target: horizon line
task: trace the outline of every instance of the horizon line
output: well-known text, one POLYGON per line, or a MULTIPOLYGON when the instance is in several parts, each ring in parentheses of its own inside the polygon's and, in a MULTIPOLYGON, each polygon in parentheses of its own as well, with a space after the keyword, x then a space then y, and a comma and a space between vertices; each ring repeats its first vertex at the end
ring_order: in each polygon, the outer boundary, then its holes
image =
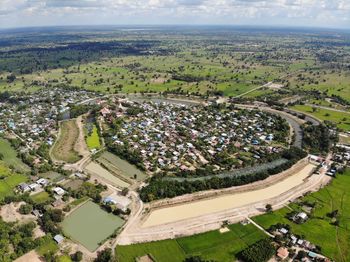
POLYGON ((179 24, 156 23, 152 24, 81 24, 59 25, 60 24, 54 25, 40 25, 26 26, 0 27, 0 31, 21 29, 50 28, 58 28, 81 27, 87 27, 85 28, 92 27, 158 27, 197 27, 234 27, 238 28, 240 27, 253 28, 276 29, 301 29, 328 30, 332 30, 350 32, 350 28, 340 27, 336 27, 314 26, 304 26, 282 25, 277 25, 273 24, 269 25, 244 24, 179 24))

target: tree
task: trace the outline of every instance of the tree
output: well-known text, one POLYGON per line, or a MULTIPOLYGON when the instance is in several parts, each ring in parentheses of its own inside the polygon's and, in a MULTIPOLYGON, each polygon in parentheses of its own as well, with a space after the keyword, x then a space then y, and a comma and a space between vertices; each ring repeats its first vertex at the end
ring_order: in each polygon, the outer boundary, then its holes
POLYGON ((113 261, 113 257, 111 248, 107 248, 99 252, 98 253, 97 258, 93 261, 98 262, 111 262, 113 261))
POLYGON ((264 207, 266 208, 266 212, 268 212, 268 213, 272 212, 272 205, 270 204, 268 204, 264 207))
POLYGON ((275 249, 273 245, 271 243, 269 239, 263 239, 250 246, 244 250, 239 254, 239 256, 243 261, 248 262, 261 262, 268 261, 275 253, 275 249))
POLYGON ((53 209, 52 211, 51 209, 49 213, 52 220, 54 222, 59 223, 57 222, 62 222, 64 217, 64 215, 62 211, 63 210, 57 209, 53 209))
POLYGON ((192 257, 188 257, 182 262, 215 262, 212 260, 205 260, 203 259, 199 256, 190 256, 192 257))
POLYGON ((126 196, 128 194, 129 190, 128 188, 123 188, 122 192, 121 192, 123 196, 126 196))
POLYGON ((11 74, 7 76, 7 81, 8 83, 12 83, 16 78, 17 77, 13 74, 11 74))
POLYGON ((32 212, 33 208, 33 206, 29 204, 22 204, 19 209, 19 212, 22 214, 30 214, 32 212))
POLYGON ((76 262, 82 261, 83 257, 83 253, 81 251, 77 251, 77 252, 71 255, 71 259, 74 261, 78 261, 76 262))

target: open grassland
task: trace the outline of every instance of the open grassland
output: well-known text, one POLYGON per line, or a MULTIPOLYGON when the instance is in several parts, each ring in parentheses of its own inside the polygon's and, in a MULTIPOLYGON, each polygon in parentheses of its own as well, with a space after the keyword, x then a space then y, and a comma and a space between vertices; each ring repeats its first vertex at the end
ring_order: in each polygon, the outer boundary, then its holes
POLYGON ((146 178, 146 174, 144 173, 133 165, 113 154, 109 152, 104 152, 98 159, 98 161, 108 168, 109 170, 117 175, 123 176, 127 178, 128 179, 134 179, 136 176, 136 180, 141 181, 139 180, 143 180, 146 178))
MULTIPOLYGON (((313 243, 320 246, 323 254, 337 261, 350 261, 350 253, 349 249, 350 237, 350 193, 347 186, 350 184, 350 170, 349 170, 343 175, 339 175, 332 181, 330 185, 319 191, 311 194, 303 198, 302 201, 308 201, 316 204, 315 208, 312 213, 311 217, 305 224, 296 224, 290 221, 285 216, 292 211, 288 208, 283 208, 272 213, 259 216, 254 218, 255 222, 267 229, 272 225, 279 223, 289 224, 293 233, 303 237, 313 243), (339 227, 332 224, 332 219, 326 215, 334 210, 338 210, 339 227)), ((295 210, 300 210, 300 208, 297 204, 293 204, 289 207, 295 210)))
POLYGON ((71 262, 72 261, 70 257, 71 256, 66 255, 62 255, 64 256, 61 256, 57 258, 57 262, 71 262))
POLYGON ((237 254, 248 246, 257 241, 266 237, 263 233, 254 226, 250 224, 246 226, 239 224, 229 226, 230 231, 225 233, 220 233, 218 230, 192 236, 169 240, 123 246, 117 246, 116 250, 117 258, 121 261, 130 262, 135 261, 136 258, 148 254, 155 258, 158 261, 163 261, 176 262, 183 261, 186 257, 194 255, 199 255, 207 260, 212 260, 223 262, 227 261, 228 262, 234 261, 237 254))
POLYGON ((80 243, 92 252, 97 249, 100 244, 102 243, 119 228, 125 223, 120 217, 108 213, 103 210, 96 204, 90 201, 84 204, 76 210, 69 214, 62 223, 63 230, 67 236, 80 243))
POLYGON ((14 190, 20 183, 25 182, 28 180, 27 176, 19 174, 13 173, 11 171, 7 166, 0 162, 0 174, 2 178, 0 181, 0 199, 2 199, 7 196, 10 196, 14 194, 14 190))
POLYGON ((50 194, 45 191, 43 192, 41 192, 34 195, 31 195, 30 198, 37 204, 41 204, 46 202, 50 200, 51 200, 50 194))
POLYGON ((0 153, 3 157, 3 159, 2 159, 7 165, 11 166, 17 170, 19 172, 26 172, 30 171, 30 169, 27 165, 22 162, 22 160, 17 157, 17 153, 13 147, 11 145, 6 139, 0 137, 0 153))
POLYGON ((292 109, 312 115, 317 118, 324 121, 328 121, 332 122, 337 125, 337 127, 343 130, 348 131, 350 130, 350 112, 348 113, 331 110, 320 108, 315 108, 315 112, 312 107, 313 106, 303 105, 296 105, 290 108, 292 108, 292 109))
POLYGON ((343 72, 339 73, 328 71, 325 72, 327 73, 323 73, 322 76, 314 76, 309 73, 305 73, 305 79, 310 78, 315 78, 320 82, 318 83, 311 84, 306 81, 295 81, 295 78, 292 82, 292 86, 299 84, 303 89, 308 90, 315 90, 323 92, 330 96, 335 95, 339 96, 348 101, 350 101, 350 87, 349 89, 350 76, 348 72, 343 72))
POLYGON ((76 120, 71 120, 67 121, 64 121, 60 123, 60 133, 58 138, 52 150, 52 156, 53 156, 55 160, 62 161, 70 163, 74 163, 78 161, 80 157, 76 151, 74 150, 74 146, 78 138, 79 134, 79 130, 76 123, 76 120))
MULTIPOLYGON (((243 93, 283 75, 281 68, 273 63, 265 65, 251 61, 249 65, 241 61, 241 56, 232 57, 225 54, 221 54, 214 58, 209 56, 204 50, 198 50, 196 55, 187 50, 174 55, 158 56, 153 56, 150 60, 150 56, 127 56, 122 58, 114 57, 96 62, 92 62, 78 66, 71 66, 66 69, 60 68, 42 71, 31 74, 23 74, 21 79, 17 78, 13 83, 7 83, 4 81, 0 81, 0 90, 8 90, 17 91, 21 90, 34 91, 43 83, 48 83, 53 81, 59 84, 69 84, 91 90, 109 93, 119 91, 124 93, 145 92, 160 92, 181 90, 185 92, 204 94, 216 90, 221 91, 228 96, 235 96, 243 93), (178 77, 172 77, 172 71, 178 71, 178 77)), ((4 74, 3 78, 7 78, 4 74)))
POLYGON ((91 150, 94 149, 99 149, 101 147, 99 134, 98 133, 97 127, 94 124, 93 127, 91 134, 87 136, 86 140, 88 148, 91 150))

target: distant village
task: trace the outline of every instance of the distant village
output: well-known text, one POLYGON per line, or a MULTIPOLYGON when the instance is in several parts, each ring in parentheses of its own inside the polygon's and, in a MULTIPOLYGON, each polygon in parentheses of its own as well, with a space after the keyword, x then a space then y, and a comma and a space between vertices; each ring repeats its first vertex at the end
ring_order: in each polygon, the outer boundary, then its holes
POLYGON ((65 119, 69 119, 70 106, 86 102, 99 97, 96 93, 83 90, 77 90, 56 88, 54 89, 42 89, 36 92, 25 94, 13 94, 6 102, 0 103, 0 134, 6 132, 11 138, 19 140, 19 151, 22 153, 29 153, 33 150, 38 150, 42 153, 38 155, 32 160, 34 165, 39 165, 44 159, 49 160, 49 157, 45 155, 54 142, 58 129, 58 120, 65 119))

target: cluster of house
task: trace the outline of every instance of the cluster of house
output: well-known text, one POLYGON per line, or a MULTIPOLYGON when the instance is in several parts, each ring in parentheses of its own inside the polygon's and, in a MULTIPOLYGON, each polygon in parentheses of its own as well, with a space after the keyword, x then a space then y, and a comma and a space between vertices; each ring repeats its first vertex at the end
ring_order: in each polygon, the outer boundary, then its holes
MULTIPOLYGON (((141 103, 125 100, 112 109, 106 107, 101 110, 101 114, 107 122, 115 118, 123 119, 121 127, 115 130, 115 134, 112 138, 115 144, 122 146, 128 144, 130 148, 138 151, 142 157, 146 170, 178 168, 182 170, 190 170, 202 165, 207 164, 214 160, 216 155, 232 147, 236 153, 241 152, 256 159, 263 159, 265 154, 279 151, 281 147, 271 146, 272 141, 276 142, 275 136, 280 128, 281 120, 269 114, 257 111, 229 110, 221 110, 214 107, 196 106, 197 107, 170 103, 157 103, 151 102, 141 103), (129 112, 136 108, 136 113, 129 112)), ((221 165, 216 162, 211 164, 221 165)))
POLYGON ((69 105, 79 103, 97 96, 95 93, 82 90, 71 90, 55 88, 56 89, 44 89, 28 94, 15 94, 6 102, 0 104, 0 132, 10 131, 23 141, 27 145, 20 149, 23 153, 32 149, 37 149, 44 143, 50 146, 54 143, 54 134, 57 130, 57 121, 65 112, 69 112, 69 105), (17 101, 14 103, 10 101, 17 101))
MULTIPOLYGON (((288 238, 289 249, 301 250, 305 252, 306 256, 304 257, 302 261, 312 261, 315 259, 319 259, 319 261, 331 261, 322 255, 315 253, 316 247, 317 246, 304 239, 299 238, 290 233, 288 229, 287 229, 283 227, 274 232, 274 236, 281 235, 288 238)), ((282 246, 278 248, 276 256, 281 259, 286 261, 289 256, 289 251, 287 247, 282 246)))
POLYGON ((34 191, 33 192, 37 191, 41 188, 45 188, 48 184, 49 186, 49 181, 47 179, 43 178, 39 178, 36 182, 29 184, 25 183, 21 183, 18 185, 18 189, 23 193, 30 192, 34 191))
MULTIPOLYGON (((19 183, 18 188, 19 192, 24 193, 36 194, 42 191, 45 187, 49 185, 50 183, 47 179, 43 178, 39 178, 37 181, 30 184, 24 183, 19 183)), ((56 207, 61 205, 65 203, 62 199, 62 197, 66 192, 63 188, 59 187, 55 187, 51 189, 54 194, 55 201, 52 204, 52 206, 56 207)))
POLYGON ((333 156, 333 160, 337 163, 344 166, 350 166, 350 147, 349 145, 339 144, 337 146, 337 151, 333 156))

